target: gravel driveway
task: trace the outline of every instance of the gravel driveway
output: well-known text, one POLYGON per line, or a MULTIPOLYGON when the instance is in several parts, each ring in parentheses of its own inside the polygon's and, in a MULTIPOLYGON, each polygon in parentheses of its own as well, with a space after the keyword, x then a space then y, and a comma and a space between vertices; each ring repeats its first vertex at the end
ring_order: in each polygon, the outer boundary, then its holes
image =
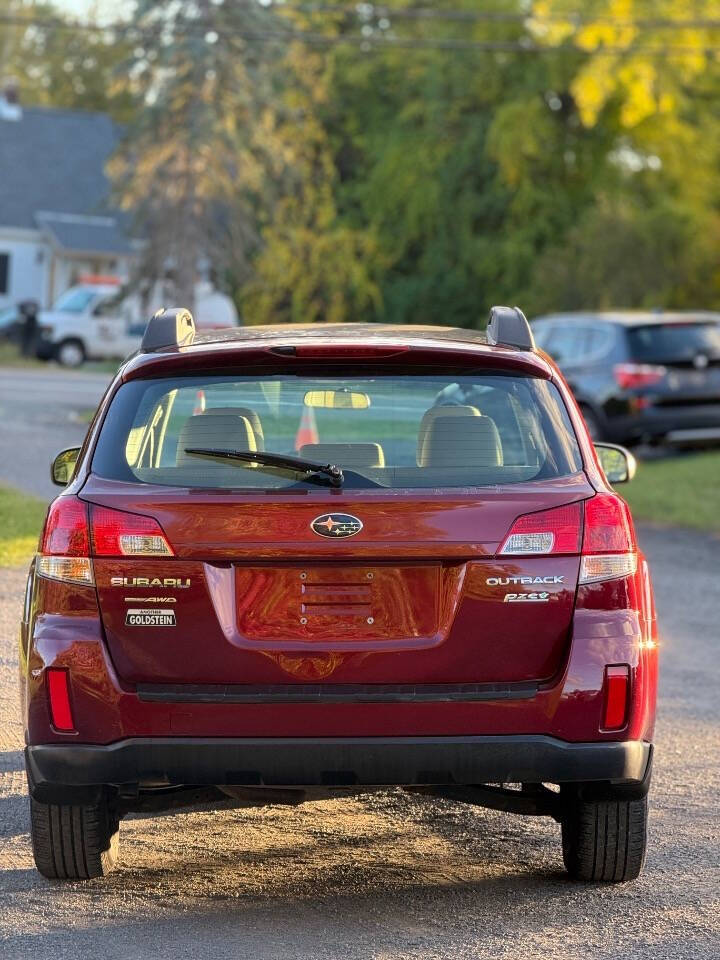
POLYGON ((720 564, 720 540, 700 535, 644 530, 641 537, 654 572, 663 641, 661 697, 648 863, 640 881, 616 887, 574 885, 564 878, 557 825, 543 819, 523 818, 392 792, 346 801, 324 801, 293 808, 188 812, 122 822, 122 868, 108 879, 59 886, 42 879, 32 867, 17 715, 15 630, 24 582, 23 572, 0 571, 0 954, 2 958, 122 960, 207 957, 217 960, 400 958, 636 958, 706 960, 720 956, 720 819, 718 815, 720 726, 718 703, 720 635, 716 580, 720 564))

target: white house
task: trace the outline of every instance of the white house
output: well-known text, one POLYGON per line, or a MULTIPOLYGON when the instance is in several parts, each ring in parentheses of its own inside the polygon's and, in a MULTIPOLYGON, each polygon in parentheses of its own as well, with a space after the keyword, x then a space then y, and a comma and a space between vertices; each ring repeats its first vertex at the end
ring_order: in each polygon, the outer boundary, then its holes
POLYGON ((134 251, 124 231, 123 215, 109 205, 110 188, 104 168, 118 141, 118 129, 109 116, 99 113, 41 107, 21 107, 14 87, 7 87, 0 97, 0 309, 30 298, 47 307, 82 274, 127 276, 134 251))

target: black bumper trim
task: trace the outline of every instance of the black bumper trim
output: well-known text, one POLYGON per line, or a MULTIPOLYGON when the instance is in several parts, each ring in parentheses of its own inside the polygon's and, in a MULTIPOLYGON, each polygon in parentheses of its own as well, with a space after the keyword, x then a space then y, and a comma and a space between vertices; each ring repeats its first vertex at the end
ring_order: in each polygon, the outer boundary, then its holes
POLYGON ((170 684, 138 684, 136 690, 140 701, 188 703, 400 703, 439 702, 470 702, 534 698, 538 693, 537 683, 515 683, 511 684, 401 684, 397 685, 377 684, 296 684, 257 686, 237 684, 218 685, 170 684))
POLYGON ((645 741, 570 743, 544 735, 520 736, 408 737, 368 738, 134 738, 107 745, 59 744, 36 745, 25 748, 29 779, 35 796, 51 794, 53 786, 138 785, 224 785, 311 786, 454 784, 609 781, 615 783, 642 783, 652 748, 645 741))

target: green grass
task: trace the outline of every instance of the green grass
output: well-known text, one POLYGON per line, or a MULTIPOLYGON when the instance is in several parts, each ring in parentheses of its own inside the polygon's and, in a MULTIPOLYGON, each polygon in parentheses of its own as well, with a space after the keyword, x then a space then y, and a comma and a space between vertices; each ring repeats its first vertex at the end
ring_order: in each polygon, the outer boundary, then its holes
POLYGON ((25 565, 37 548, 39 534, 45 517, 46 505, 40 500, 0 485, 0 568, 25 565))
POLYGON ((96 412, 96 408, 84 408, 73 411, 72 418, 77 424, 88 425, 92 422, 96 412))
POLYGON ((618 491, 629 502, 635 520, 662 526, 677 526, 695 528, 708 531, 720 531, 720 451, 694 454, 686 454, 662 460, 641 462, 634 480, 630 484, 619 486, 618 491))
MULTIPOLYGON (((122 361, 121 359, 108 359, 106 360, 88 361, 78 368, 82 372, 105 373, 109 373, 114 375, 117 371, 122 361)), ((57 369, 68 369, 59 367, 57 369)))
POLYGON ((23 356, 17 346, 9 343, 0 343, 0 367, 10 367, 31 368, 57 371, 62 370, 71 373, 76 369, 82 372, 105 373, 115 374, 120 364, 120 359, 95 360, 86 362, 77 368, 64 368, 58 365, 54 360, 45 361, 32 357, 23 356))
POLYGON ((34 357, 27 357, 22 355, 18 347, 12 344, 3 341, 0 345, 0 366, 11 367, 22 367, 41 368, 46 364, 34 357))

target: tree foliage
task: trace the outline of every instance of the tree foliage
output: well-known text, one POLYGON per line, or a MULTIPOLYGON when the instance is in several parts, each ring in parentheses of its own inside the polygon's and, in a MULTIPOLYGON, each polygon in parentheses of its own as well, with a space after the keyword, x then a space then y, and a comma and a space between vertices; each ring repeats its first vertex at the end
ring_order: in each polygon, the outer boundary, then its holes
POLYGON ((258 5, 215 3, 210 0, 138 0, 134 24, 146 42, 135 47, 126 67, 125 84, 139 95, 143 105, 130 125, 123 145, 110 166, 122 204, 134 213, 137 230, 148 240, 141 270, 149 281, 170 274, 178 301, 193 306, 198 264, 205 258, 240 284, 249 277, 248 257, 256 245, 256 217, 252 208, 255 198, 262 195, 265 180, 276 162, 273 110, 273 58, 266 49, 261 57, 240 32, 264 29, 274 16, 258 5))
POLYGON ((120 123, 127 121, 135 109, 135 100, 129 90, 120 91, 116 83, 121 65, 128 57, 131 47, 126 37, 112 30, 102 31, 86 31, 80 22, 63 15, 53 2, 28 3, 23 0, 0 0, 0 18, 5 18, 5 22, 0 22, 0 76, 17 78, 23 101, 32 104, 108 112, 120 123), (55 24, 54 29, 40 29, 34 25, 38 20, 55 24), (32 26, 24 26, 25 21, 32 21, 32 26))
POLYGON ((720 42, 716 0, 489 0, 481 5, 474 0, 384 0, 382 7, 243 0, 138 0, 132 31, 117 32, 119 56, 97 35, 92 69, 78 62, 67 71, 53 33, 16 36, 12 49, 30 51, 24 77, 37 99, 127 112, 128 137, 112 168, 120 194, 148 240, 145 272, 156 273, 174 262, 181 296, 191 297, 191 278, 202 255, 211 258, 239 302, 246 322, 361 320, 479 325, 493 302, 519 302, 528 312, 601 307, 720 307, 720 111, 720 42))
POLYGON ((332 96, 325 57, 307 50, 302 44, 292 43, 284 63, 286 81, 276 93, 274 141, 283 162, 266 194, 272 200, 261 213, 262 249, 254 263, 254 276, 242 293, 246 323, 341 321, 353 316, 376 315, 383 306, 374 276, 383 263, 373 229, 358 227, 340 216, 337 201, 339 176, 327 126, 321 120, 332 96))
MULTIPOLYGON (((521 302, 529 312, 561 308, 720 306, 720 271, 718 264, 720 117, 712 105, 720 100, 719 31, 703 26, 673 27, 673 21, 712 21, 712 4, 610 0, 536 2, 528 19, 524 2, 482 5, 488 19, 393 18, 392 8, 407 11, 407 0, 391 0, 380 15, 365 14, 363 28, 371 47, 340 46, 325 56, 326 93, 312 104, 333 162, 326 165, 332 187, 333 217, 312 227, 312 246, 317 252, 342 225, 352 229, 355 247, 329 246, 343 264, 357 266, 374 285, 372 297, 343 303, 345 318, 475 325, 483 322, 490 302, 521 302), (411 41, 467 40, 512 50, 425 49, 411 41), (373 49, 378 35, 410 41, 410 48, 373 49), (535 54, 521 52, 529 42, 542 51, 535 54)), ((298 284, 311 289, 331 276, 348 292, 347 274, 327 250, 317 259, 278 245, 275 229, 264 231, 263 275, 274 291, 261 313, 263 321, 280 304, 296 303, 300 308, 282 316, 307 317, 298 284)), ((473 15, 478 4, 456 0, 433 7, 473 15)), ((337 34, 352 37, 359 25, 352 17, 335 21, 337 34)), ((304 19, 304 28, 319 31, 328 18, 304 19)), ((306 193, 304 209, 318 209, 311 193, 306 193)), ((289 133, 302 139, 302 128, 289 133)))

